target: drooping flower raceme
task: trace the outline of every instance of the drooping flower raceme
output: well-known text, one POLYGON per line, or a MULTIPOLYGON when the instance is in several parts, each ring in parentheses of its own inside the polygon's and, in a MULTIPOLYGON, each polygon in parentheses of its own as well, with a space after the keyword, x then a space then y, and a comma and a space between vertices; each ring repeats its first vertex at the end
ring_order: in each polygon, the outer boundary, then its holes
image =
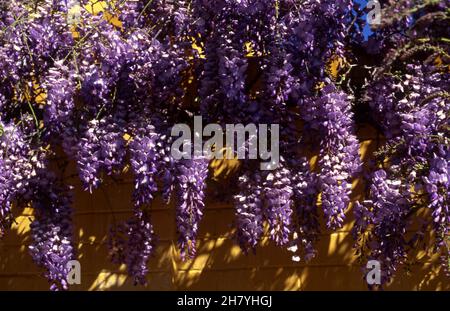
POLYGON ((0 237, 7 231, 13 220, 11 212, 11 206, 14 202, 22 205, 26 202, 26 198, 30 196, 30 184, 35 179, 37 174, 36 170, 42 164, 41 156, 28 145, 23 132, 13 124, 5 124, 0 121, 0 217, 0 237))
POLYGON ((196 254, 196 241, 199 225, 204 213, 205 204, 204 200, 205 198, 206 180, 208 172, 208 160, 202 157, 195 157, 191 160, 180 160, 177 166, 177 175, 176 175, 178 191, 176 217, 178 234, 179 236, 178 241, 181 252, 181 257, 185 260, 188 256, 192 259, 196 254))
POLYGON ((344 93, 337 91, 333 85, 327 85, 322 91, 323 95, 319 98, 311 101, 303 115, 308 127, 320 134, 319 184, 322 202, 322 207, 327 218, 327 226, 331 228, 341 227, 345 216, 344 213, 347 208, 350 201, 349 195, 351 191, 351 185, 352 179, 361 168, 361 162, 359 156, 359 144, 355 135, 355 130, 352 121, 351 105, 349 99, 344 93))
POLYGON ((29 248, 34 261, 39 265, 47 269, 45 274, 51 285, 51 290, 67 290, 69 285, 68 280, 69 273, 71 268, 70 261, 75 259, 75 252, 73 244, 73 240, 71 196, 67 189, 61 185, 55 186, 58 182, 54 176, 46 171, 40 171, 35 181, 32 205, 35 211, 35 219, 31 225, 31 233, 33 240, 29 248))
POLYGON ((269 225, 269 232, 272 239, 279 245, 285 245, 289 240, 291 231, 292 205, 293 190, 291 185, 290 174, 289 170, 285 168, 280 168, 266 174, 263 183, 264 213, 269 225))
POLYGON ((407 186, 403 185, 398 181, 389 178, 384 170, 378 170, 373 175, 372 183, 368 199, 361 204, 358 203, 355 207, 355 213, 358 218, 353 231, 363 233, 371 226, 373 226, 368 237, 364 242, 370 245, 369 259, 374 259, 379 261, 382 265, 382 283, 389 281, 393 274, 398 268, 400 264, 405 262, 406 256, 406 234, 409 223, 407 217, 411 207, 411 203, 408 199, 409 190, 407 186))
POLYGON ((249 171, 239 177, 239 193, 234 197, 235 201, 236 216, 237 236, 238 242, 242 250, 245 252, 255 249, 261 239, 263 232, 263 214, 262 210, 263 206, 262 198, 263 192, 261 184, 262 178, 259 172, 253 172, 249 171))

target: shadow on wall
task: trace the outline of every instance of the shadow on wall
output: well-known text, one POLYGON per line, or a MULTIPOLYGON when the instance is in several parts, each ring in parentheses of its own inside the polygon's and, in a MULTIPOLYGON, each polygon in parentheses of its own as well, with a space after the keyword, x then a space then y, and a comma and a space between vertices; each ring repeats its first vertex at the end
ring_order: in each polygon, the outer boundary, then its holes
MULTIPOLYGON (((108 257, 106 238, 110 225, 117 221, 125 220, 130 216, 132 184, 131 179, 119 182, 110 181, 91 195, 81 190, 80 185, 76 185, 75 201, 74 225, 78 246, 78 259, 81 264, 82 275, 81 284, 72 286, 72 290, 367 290, 367 285, 352 248, 353 240, 349 231, 353 223, 351 210, 347 212, 347 221, 344 227, 336 232, 323 232, 317 246, 319 255, 308 264, 292 262, 291 253, 285 249, 277 247, 265 236, 255 255, 244 255, 233 239, 234 208, 229 202, 207 201, 204 219, 200 227, 198 246, 198 256, 193 260, 184 263, 180 261, 176 243, 175 211, 173 206, 165 206, 158 197, 152 208, 152 218, 159 240, 156 252, 149 265, 150 269, 147 286, 134 286, 132 280, 127 276, 125 267, 111 264, 108 257)), ((42 273, 32 261, 27 248, 29 241, 29 225, 32 218, 32 209, 25 209, 17 219, 10 233, 0 242, 0 290, 48 290, 49 286, 42 273)), ((419 251, 413 264, 407 268, 399 270, 394 281, 386 289, 407 290, 450 290, 450 285, 437 261, 424 252, 419 251)), ((364 127, 358 130, 361 146, 361 155, 366 162, 378 145, 370 128, 364 127)), ((353 198, 358 199, 364 186, 360 180, 355 180, 354 185, 353 198)))

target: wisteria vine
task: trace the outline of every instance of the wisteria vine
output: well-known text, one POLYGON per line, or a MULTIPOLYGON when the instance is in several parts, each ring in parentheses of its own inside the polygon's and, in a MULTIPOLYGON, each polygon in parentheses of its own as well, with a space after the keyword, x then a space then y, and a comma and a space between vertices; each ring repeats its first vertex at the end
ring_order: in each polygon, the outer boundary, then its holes
POLYGON ((112 224, 108 242, 112 262, 125 265, 136 284, 146 284, 149 258, 154 252, 157 240, 151 220, 151 209, 155 196, 162 195, 165 202, 174 201, 180 254, 184 260, 195 257, 197 233, 205 210, 209 160, 201 155, 177 161, 171 154, 171 127, 178 123, 190 123, 192 115, 201 114, 209 123, 251 123, 280 124, 280 165, 274 171, 260 171, 258 160, 243 160, 234 192, 236 240, 245 253, 255 250, 265 234, 278 245, 294 252, 293 261, 310 260, 318 254, 315 245, 322 230, 342 228, 351 205, 352 182, 358 177, 365 181, 365 196, 353 206, 355 248, 360 259, 377 259, 383 264, 383 284, 388 283, 431 228, 435 234, 428 246, 441 255, 445 268, 449 261, 450 92, 449 1, 381 1, 381 24, 367 25, 362 5, 350 0, 268 0, 118 1, 13 0, 0 2, 0 237, 7 233, 14 220, 14 209, 31 206, 34 211, 30 252, 35 262, 44 268, 52 290, 67 289, 68 262, 76 258, 72 225, 72 187, 53 164, 56 155, 62 155, 77 164, 79 178, 85 190, 93 192, 110 176, 119 178, 127 166, 134 177, 133 207, 129 221, 112 224), (383 142, 372 161, 363 167, 357 130, 362 118, 378 130, 383 142), (302 149, 313 141, 319 161, 313 167, 302 149), (421 217, 422 228, 411 234, 411 223, 421 217), (327 69, 338 60, 340 65, 335 74, 327 69), (422 218, 417 211, 430 210, 422 218), (370 35, 362 30, 371 26, 370 35))

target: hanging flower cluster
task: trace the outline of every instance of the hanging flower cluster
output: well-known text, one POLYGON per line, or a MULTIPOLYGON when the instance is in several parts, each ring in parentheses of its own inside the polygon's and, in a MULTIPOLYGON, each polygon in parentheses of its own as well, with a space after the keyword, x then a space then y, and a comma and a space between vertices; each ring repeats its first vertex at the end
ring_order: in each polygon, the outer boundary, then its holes
POLYGON ((238 192, 234 194, 236 239, 244 252, 255 251, 265 232, 276 244, 294 251, 293 260, 311 260, 316 254, 315 244, 321 233, 320 214, 324 215, 327 228, 333 230, 343 226, 350 203, 351 186, 354 179, 363 176, 366 186, 366 197, 355 205, 355 246, 361 257, 380 260, 385 268, 382 282, 388 282, 430 225, 435 233, 434 253, 444 250, 443 258, 448 261, 446 242, 450 220, 449 199, 449 62, 448 3, 444 1, 382 1, 382 21, 366 41, 362 32, 365 24, 361 7, 350 0, 268 0, 118 1, 13 0, 0 2, 0 237, 6 233, 13 221, 12 207, 32 206, 34 210, 30 251, 36 263, 44 268, 52 289, 67 289, 68 262, 76 257, 73 244, 71 187, 52 164, 57 151, 77 163, 78 174, 84 189, 91 192, 100 187, 107 176, 119 176, 128 164, 134 177, 133 207, 130 220, 112 225, 108 241, 112 262, 125 265, 137 284, 146 284, 149 258, 154 253, 156 240, 151 219, 151 208, 155 196, 162 195, 165 202, 175 201, 178 246, 183 260, 196 256, 196 239, 204 212, 209 161, 201 155, 179 160, 171 155, 171 127, 178 123, 190 123, 192 115, 199 114, 210 123, 227 124, 247 123, 280 124, 280 163, 274 171, 260 171, 258 160, 243 160, 236 182, 238 192), (370 121, 385 139, 385 143, 376 154, 376 160, 363 170, 356 131, 361 115, 370 121), (422 219, 423 229, 408 240, 406 232, 419 209, 430 209, 430 220, 422 219), (301 150, 313 139, 318 148, 318 163, 314 170, 301 150), (356 61, 334 75, 327 70, 331 60, 356 61), (352 75, 359 70, 366 71, 360 82, 352 75))

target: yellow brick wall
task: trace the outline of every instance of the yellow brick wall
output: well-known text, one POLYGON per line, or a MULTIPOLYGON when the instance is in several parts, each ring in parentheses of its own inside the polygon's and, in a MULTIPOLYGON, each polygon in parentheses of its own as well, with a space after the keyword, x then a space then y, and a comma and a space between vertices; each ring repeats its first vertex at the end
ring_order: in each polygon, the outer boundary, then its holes
MULTIPOLYGON (((106 235, 110 224, 115 220, 123 220, 130 216, 132 184, 129 178, 120 183, 110 180, 92 195, 80 190, 79 184, 76 188, 74 221, 78 247, 78 253, 82 271, 82 283, 71 288, 77 290, 293 290, 367 290, 360 268, 353 254, 352 245, 353 241, 349 232, 352 222, 351 211, 348 212, 348 219, 344 228, 336 232, 324 232, 318 244, 318 256, 308 264, 292 262, 288 250, 276 247, 266 238, 258 249, 256 255, 244 255, 233 240, 232 227, 234 216, 233 206, 228 203, 207 200, 205 216, 200 228, 197 259, 184 263, 179 261, 176 246, 176 231, 174 210, 173 206, 165 206, 157 198, 152 213, 155 230, 160 238, 155 256, 151 260, 147 286, 134 286, 122 267, 111 264, 107 256, 106 235)), ((27 209, 18 217, 11 231, 0 243, 0 290, 48 290, 48 284, 32 261, 26 247, 29 242, 29 223, 32 216, 31 210, 27 209)), ((409 273, 402 269, 388 289, 415 290, 450 290, 450 285, 439 265, 421 251, 417 255, 417 263, 411 266, 409 273)), ((357 134, 362 142, 362 155, 365 160, 378 145, 367 128, 361 128, 357 134)), ((360 181, 355 181, 353 198, 358 198, 362 185, 360 181)))

